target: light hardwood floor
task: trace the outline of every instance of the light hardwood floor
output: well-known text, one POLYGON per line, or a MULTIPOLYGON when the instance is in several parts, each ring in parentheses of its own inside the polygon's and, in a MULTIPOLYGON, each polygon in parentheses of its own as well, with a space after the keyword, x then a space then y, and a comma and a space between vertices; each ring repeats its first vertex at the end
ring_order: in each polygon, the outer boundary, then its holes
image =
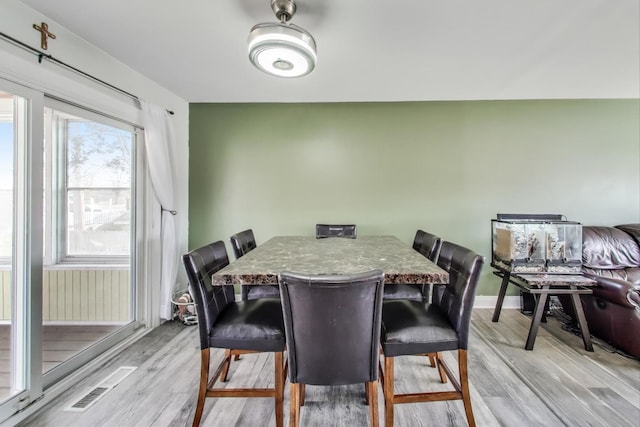
MULTIPOLYGON (((596 343, 594 353, 585 352, 580 338, 562 329, 560 324, 554 317, 541 327, 533 351, 523 350, 530 319, 516 310, 504 310, 499 323, 491 323, 492 310, 474 310, 469 352, 469 367, 472 402, 477 424, 483 426, 639 426, 640 422, 640 362, 609 351, 596 343)), ((199 373, 199 343, 197 327, 170 322, 151 332, 93 374, 55 400, 40 412, 21 424, 25 426, 183 426, 191 424, 195 403, 199 373), (119 366, 138 366, 137 370, 83 414, 63 411, 74 399, 119 366)), ((307 398, 301 414, 301 426, 368 426, 368 408, 364 402, 364 385, 338 387, 307 387, 307 398)), ((227 399, 207 399, 202 426, 274 426, 275 420, 272 399, 227 399)), ((461 401, 397 405, 395 412, 395 426, 465 426, 466 422, 461 401)), ((439 388, 437 370, 427 367, 428 359, 423 357, 396 358, 396 391, 409 392, 419 385, 423 390, 439 388)), ((245 355, 232 365, 229 378, 230 384, 259 385, 267 386, 273 383, 273 360, 271 355, 245 355)), ((285 395, 285 423, 288 423, 288 383, 285 395)), ((384 415, 382 393, 379 389, 381 422, 384 415)), ((454 354, 445 356, 453 361, 454 354)))

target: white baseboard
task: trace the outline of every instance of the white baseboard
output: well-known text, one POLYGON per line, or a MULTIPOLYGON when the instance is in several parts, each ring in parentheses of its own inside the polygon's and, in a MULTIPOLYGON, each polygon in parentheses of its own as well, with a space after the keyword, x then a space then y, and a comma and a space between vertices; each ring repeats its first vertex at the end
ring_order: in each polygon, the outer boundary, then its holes
MULTIPOLYGON (((492 310, 496 306, 497 296, 476 296, 474 303, 474 308, 484 309, 491 308, 492 310)), ((519 296, 505 296, 502 307, 504 309, 521 309, 521 300, 519 296)))

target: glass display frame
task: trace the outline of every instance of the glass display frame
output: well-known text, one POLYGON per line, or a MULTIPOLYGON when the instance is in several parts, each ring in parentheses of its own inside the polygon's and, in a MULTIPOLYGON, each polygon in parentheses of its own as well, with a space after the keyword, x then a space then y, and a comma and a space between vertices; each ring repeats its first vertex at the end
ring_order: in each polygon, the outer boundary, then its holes
POLYGON ((582 272, 582 224, 575 221, 568 221, 561 215, 519 215, 498 214, 497 218, 491 220, 492 228, 492 266, 501 270, 517 273, 539 273, 578 274, 582 272))

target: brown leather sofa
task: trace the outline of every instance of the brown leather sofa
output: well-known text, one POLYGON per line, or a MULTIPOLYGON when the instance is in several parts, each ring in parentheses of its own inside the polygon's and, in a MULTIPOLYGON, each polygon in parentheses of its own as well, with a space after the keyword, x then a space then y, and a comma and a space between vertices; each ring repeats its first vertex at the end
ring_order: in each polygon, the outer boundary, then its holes
MULTIPOLYGON (((613 227, 599 226, 583 226, 583 273, 596 280, 597 284, 592 295, 583 295, 581 299, 590 333, 636 358, 640 358, 640 224, 626 224, 613 227)), ((560 296, 560 301, 565 312, 574 317, 570 299, 565 296, 560 296)))

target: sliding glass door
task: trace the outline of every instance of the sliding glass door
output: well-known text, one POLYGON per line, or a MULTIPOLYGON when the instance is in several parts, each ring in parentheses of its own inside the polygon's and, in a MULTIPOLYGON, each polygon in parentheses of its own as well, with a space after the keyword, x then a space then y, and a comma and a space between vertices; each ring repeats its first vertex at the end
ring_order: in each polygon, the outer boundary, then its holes
POLYGON ((142 141, 141 131, 132 125, 57 99, 48 98, 45 94, 0 79, 0 422, 37 399, 51 386, 131 334, 140 326, 136 282, 136 229, 142 215, 136 209, 142 196, 138 190, 142 174, 137 147, 142 141))
POLYGON ((0 407, 0 421, 41 395, 42 391, 40 328, 31 326, 41 324, 41 286, 31 286, 42 281, 42 159, 43 151, 42 124, 43 94, 0 80, 0 283, 2 287, 0 295, 0 398, 5 402, 0 407))
POLYGON ((13 222, 14 176, 14 116, 13 112, 15 96, 9 93, 0 91, 0 206, 4 207, 0 212, 0 291, 4 303, 0 307, 0 316, 10 321, 3 321, 0 327, 0 398, 3 399, 25 388, 23 384, 13 384, 12 353, 11 349, 14 341, 12 337, 12 311, 11 303, 14 292, 12 288, 13 268, 13 237, 14 233, 13 222))
POLYGON ((134 276, 136 221, 136 148, 140 132, 133 126, 79 107, 45 97, 44 121, 45 141, 44 182, 45 206, 44 261, 42 291, 43 335, 43 363, 45 386, 70 372, 76 364, 63 363, 74 359, 78 362, 91 359, 101 352, 108 338, 130 332, 135 326, 135 283, 134 276))

